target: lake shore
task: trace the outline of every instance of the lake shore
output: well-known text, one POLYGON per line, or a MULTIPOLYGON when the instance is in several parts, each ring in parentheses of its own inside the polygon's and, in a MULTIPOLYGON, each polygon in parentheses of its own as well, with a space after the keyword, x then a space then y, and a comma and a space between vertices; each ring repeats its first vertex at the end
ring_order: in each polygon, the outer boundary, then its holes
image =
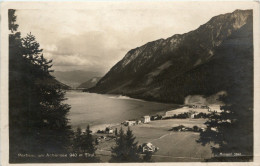
POLYGON ((68 115, 69 120, 73 130, 76 130, 77 127, 84 129, 90 124, 92 131, 104 130, 104 127, 117 125, 124 121, 128 119, 138 119, 146 115, 154 115, 159 114, 163 115, 168 110, 170 110, 181 107, 179 105, 145 101, 118 95, 105 95, 92 93, 88 93, 79 91, 67 91, 65 98, 69 99, 64 102, 70 105, 71 109, 68 115))

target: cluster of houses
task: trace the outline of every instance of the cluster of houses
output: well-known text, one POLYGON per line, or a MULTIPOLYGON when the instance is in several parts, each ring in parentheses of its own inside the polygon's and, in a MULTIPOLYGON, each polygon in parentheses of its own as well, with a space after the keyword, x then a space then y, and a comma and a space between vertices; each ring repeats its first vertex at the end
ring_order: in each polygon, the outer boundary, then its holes
POLYGON ((130 126, 137 125, 143 123, 149 123, 151 121, 151 117, 147 115, 142 117, 141 116, 141 120, 134 120, 136 119, 132 120, 128 120, 121 123, 126 126, 130 126))
POLYGON ((210 108, 206 105, 190 105, 187 107, 192 108, 197 108, 208 109, 210 108))
POLYGON ((172 131, 184 132, 186 131, 190 131, 199 132, 207 130, 206 129, 201 127, 195 126, 194 125, 191 129, 191 127, 188 127, 181 125, 175 127, 174 128, 173 126, 172 131))
POLYGON ((177 115, 187 114, 186 115, 185 117, 187 118, 191 118, 194 119, 197 114, 200 114, 196 111, 195 111, 187 109, 188 110, 182 110, 185 112, 181 113, 177 113, 173 110, 174 111, 167 111, 165 115, 164 117, 163 115, 163 118, 167 118, 166 119, 170 117, 175 117, 177 115))
MULTIPOLYGON (((145 116, 141 117, 141 120, 128 120, 123 122, 122 124, 124 124, 126 126, 130 126, 139 124, 144 123, 149 123, 151 121, 151 117, 147 115, 148 116, 145 116)), ((153 153, 159 150, 159 148, 154 146, 155 145, 151 145, 153 144, 149 142, 147 143, 145 143, 141 145, 139 145, 139 151, 143 153, 149 152, 153 153)), ((108 134, 113 134, 114 132, 114 130, 110 127, 106 127, 105 130, 98 130, 97 133, 108 134)), ((101 136, 95 139, 97 140, 95 141, 100 142, 103 138, 105 141, 106 137, 106 136, 101 136)), ((155 120, 160 119, 158 118, 162 116, 155 115, 157 116, 152 116, 152 119, 155 120)), ((116 139, 115 137, 114 139, 116 139)))
POLYGON ((218 113, 222 112, 221 107, 220 105, 212 105, 208 108, 208 112, 214 112, 218 113))
POLYGON ((106 127, 105 130, 98 130, 97 133, 111 134, 115 133, 114 132, 114 130, 110 127, 106 127))
MULTIPOLYGON (((122 124, 126 126, 130 126, 137 125, 143 123, 149 123, 151 121, 151 117, 147 115, 142 117, 141 116, 141 120, 128 120, 121 123, 122 124)), ((105 130, 98 130, 97 133, 109 134, 113 134, 114 132, 114 130, 110 127, 106 127, 105 130)), ((156 119, 157 117, 158 116, 154 116, 152 117, 156 119)))
POLYGON ((209 114, 211 112, 219 113, 223 111, 220 109, 220 105, 209 105, 211 106, 203 105, 187 105, 181 108, 168 111, 167 111, 163 117, 164 118, 171 117, 181 112, 183 113, 185 112, 189 113, 189 118, 194 118, 195 116, 196 115, 200 113, 205 113, 209 114))
POLYGON ((202 109, 207 109, 208 112, 222 112, 220 108, 220 105, 209 105, 211 106, 203 105, 190 105, 187 107, 192 108, 195 110, 202 109))

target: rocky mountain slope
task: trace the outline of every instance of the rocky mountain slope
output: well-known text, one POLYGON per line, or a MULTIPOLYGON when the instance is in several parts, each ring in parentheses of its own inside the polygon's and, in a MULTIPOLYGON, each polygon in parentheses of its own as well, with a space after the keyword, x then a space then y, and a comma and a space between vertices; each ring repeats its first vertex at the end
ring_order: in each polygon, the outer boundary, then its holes
POLYGON ((89 89, 90 92, 103 93, 120 94, 142 99, 166 102, 183 103, 186 96, 191 95, 210 95, 229 88, 233 86, 242 79, 247 81, 242 83, 253 85, 253 21, 252 10, 237 10, 232 13, 223 14, 214 17, 205 24, 201 25, 198 29, 184 34, 177 34, 165 39, 160 39, 146 44, 140 47, 130 50, 121 61, 114 65, 108 73, 99 81, 95 87, 89 89))
POLYGON ((81 88, 86 89, 94 87, 102 77, 94 77, 89 80, 79 85, 77 88, 81 88))

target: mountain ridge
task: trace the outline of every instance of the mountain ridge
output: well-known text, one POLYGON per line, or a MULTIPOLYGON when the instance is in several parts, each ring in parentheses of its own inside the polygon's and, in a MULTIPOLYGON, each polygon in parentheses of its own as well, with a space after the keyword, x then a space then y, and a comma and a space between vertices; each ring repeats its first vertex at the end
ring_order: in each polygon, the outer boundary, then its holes
MULTIPOLYGON (((236 38, 238 43, 246 39, 252 47, 252 10, 236 10, 233 12, 212 17, 208 22, 200 26, 196 29, 187 33, 181 34, 177 34, 165 39, 159 39, 145 44, 127 52, 123 59, 113 66, 107 74, 99 81, 95 87, 89 89, 90 92, 101 93, 108 93, 128 95, 132 97, 165 102, 183 102, 185 95, 190 95, 189 93, 205 94, 206 90, 196 91, 196 86, 193 85, 189 82, 186 86, 194 87, 195 89, 189 88, 190 90, 180 92, 177 88, 182 89, 185 87, 178 84, 178 79, 186 79, 187 75, 191 79, 192 75, 186 74, 184 73, 191 72, 197 68, 213 61, 217 71, 222 70, 217 67, 223 67, 223 65, 216 66, 218 63, 218 57, 227 58, 222 56, 219 49, 223 47, 227 41, 232 42, 229 38, 234 36, 236 32, 241 30, 245 26, 247 26, 246 30, 242 32, 238 32, 240 34, 236 38), (173 98, 168 94, 167 89, 173 93, 179 93, 177 98, 175 94, 173 98), (166 90, 160 90, 166 88, 166 90)), ((232 49, 236 51, 240 49, 236 44, 237 43, 231 44, 232 49)), ((203 75, 203 79, 214 79, 207 75, 207 77, 203 75)), ((227 87, 227 85, 223 86, 225 88, 216 88, 220 91, 227 87)), ((232 64, 232 61, 227 61, 227 65, 232 64)), ((216 75, 215 71, 211 71, 213 75, 216 75)), ((206 66, 207 70, 213 70, 207 67, 206 66)), ((199 71, 206 74, 206 71, 201 71, 199 71)), ((230 56, 235 56, 237 55, 230 54, 230 56)), ((236 54, 240 56, 240 52, 236 54)), ((221 78, 223 76, 215 76, 221 78)), ((217 93, 216 89, 213 93, 217 93)), ((211 92, 213 90, 207 89, 211 92)), ((240 46, 243 47, 247 44, 240 46)), ((195 73, 198 75, 201 73, 195 73)), ((213 86, 208 86, 212 88, 213 86)))

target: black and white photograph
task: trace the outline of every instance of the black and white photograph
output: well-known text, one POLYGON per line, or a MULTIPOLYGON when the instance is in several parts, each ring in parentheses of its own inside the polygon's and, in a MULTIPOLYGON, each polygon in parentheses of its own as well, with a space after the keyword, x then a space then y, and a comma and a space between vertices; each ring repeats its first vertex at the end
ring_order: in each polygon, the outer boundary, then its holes
POLYGON ((2 3, 1 20, 1 27, 6 29, 5 33, 1 33, 6 45, 6 51, 1 52, 1 89, 7 91, 0 94, 5 107, 1 107, 2 117, 1 132, 6 131, 1 137, 2 155, 6 156, 7 164, 74 163, 182 163, 244 162, 253 163, 257 159, 255 132, 259 129, 255 125, 256 110, 254 105, 257 101, 254 97, 255 93, 255 52, 260 47, 254 43, 259 41, 259 25, 259 2, 225 1, 221 2, 191 1, 182 2, 176 1, 103 1, 95 2, 87 1, 85 2, 12 2, 2 3))

